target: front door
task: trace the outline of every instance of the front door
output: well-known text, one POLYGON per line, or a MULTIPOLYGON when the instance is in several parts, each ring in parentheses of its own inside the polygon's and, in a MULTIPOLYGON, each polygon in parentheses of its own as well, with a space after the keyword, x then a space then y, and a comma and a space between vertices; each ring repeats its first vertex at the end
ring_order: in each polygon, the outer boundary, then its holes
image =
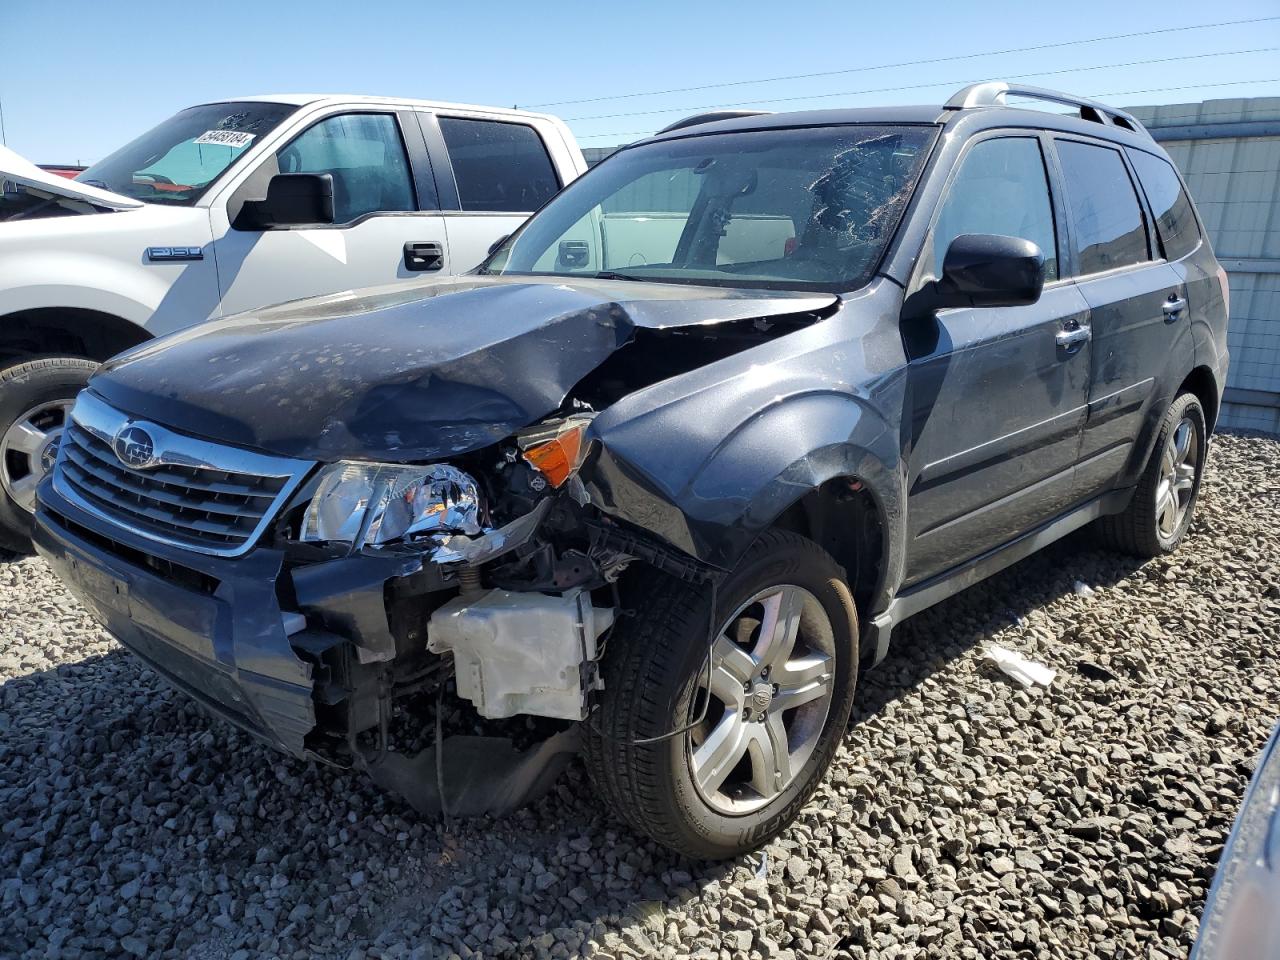
POLYGON ((936 217, 912 287, 938 277, 950 241, 961 234, 999 234, 1034 241, 1046 255, 1046 286, 1037 304, 1013 307, 945 309, 932 316, 904 320, 904 338, 909 358, 909 416, 907 584, 913 584, 1008 541, 1069 508, 1076 498, 1074 470, 1087 403, 1090 355, 1088 305, 1075 285, 1059 277, 1058 235, 1041 140, 1037 137, 1000 134, 973 142, 963 156, 936 217))
POLYGON ((238 230, 227 220, 235 216, 236 202, 211 207, 223 315, 294 299, 396 282, 418 280, 451 272, 447 238, 429 169, 415 178, 410 155, 426 163, 416 120, 411 113, 349 112, 321 118, 280 149, 236 193, 263 191, 271 173, 329 173, 334 178, 334 224, 255 230, 238 230))

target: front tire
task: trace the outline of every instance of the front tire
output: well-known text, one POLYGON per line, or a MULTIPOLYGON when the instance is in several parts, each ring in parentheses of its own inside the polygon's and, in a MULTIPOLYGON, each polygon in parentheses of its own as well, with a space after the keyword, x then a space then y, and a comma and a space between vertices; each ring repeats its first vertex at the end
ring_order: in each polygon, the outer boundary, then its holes
POLYGON ((590 775, 608 803, 631 827, 689 858, 724 859, 749 851, 779 834, 796 816, 828 770, 848 721, 857 676, 858 642, 856 612, 842 569, 817 544, 791 533, 770 530, 757 541, 719 588, 715 610, 716 636, 708 689, 707 650, 712 616, 709 590, 648 571, 633 598, 636 614, 616 626, 601 666, 605 689, 586 726, 584 753, 590 775), (638 744, 687 727, 705 713, 704 720, 678 735, 638 744))
POLYGON ((1177 396, 1163 419, 1151 456, 1128 507, 1121 513, 1101 518, 1095 526, 1104 545, 1136 557, 1151 558, 1169 554, 1176 550, 1190 527, 1201 484, 1208 451, 1208 430, 1203 408, 1195 395, 1188 392, 1177 396))
POLYGON ((20 553, 30 553, 36 487, 51 468, 71 406, 99 364, 82 358, 64 357, 46 357, 12 364, 0 370, 0 548, 20 553))

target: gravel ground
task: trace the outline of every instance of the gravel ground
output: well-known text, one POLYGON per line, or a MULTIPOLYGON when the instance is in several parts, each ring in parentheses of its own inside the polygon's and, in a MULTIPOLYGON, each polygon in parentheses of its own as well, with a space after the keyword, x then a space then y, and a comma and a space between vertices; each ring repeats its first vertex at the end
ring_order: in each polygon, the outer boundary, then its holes
POLYGON ((178 956, 195 958, 513 956, 825 957, 1186 956, 1222 843, 1276 711, 1280 568, 1280 442, 1224 436, 1217 443, 1194 531, 1178 556, 1141 565, 1097 550, 1080 534, 919 617, 899 630, 888 662, 862 679, 856 715, 830 778, 795 826, 760 854, 721 866, 684 862, 629 834, 595 805, 581 769, 574 766, 555 794, 505 821, 445 824, 420 818, 361 778, 282 758, 196 710, 102 635, 36 559, 0 564, 0 950, 4 957, 178 956), (982 662, 989 641, 1015 648, 1059 670, 1049 690, 1024 691, 982 662))

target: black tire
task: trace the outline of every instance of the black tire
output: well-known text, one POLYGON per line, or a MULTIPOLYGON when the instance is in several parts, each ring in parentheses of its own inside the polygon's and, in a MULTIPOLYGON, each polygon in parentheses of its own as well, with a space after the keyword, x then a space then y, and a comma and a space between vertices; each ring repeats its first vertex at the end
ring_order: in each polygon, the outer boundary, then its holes
MULTIPOLYGON (((0 448, 13 425, 28 412, 44 405, 73 400, 99 365, 87 359, 70 357, 45 357, 14 363, 0 370, 0 448)), ((9 494, 33 469, 32 456, 16 449, 0 450, 0 514, 0 548, 22 554, 31 553, 32 513, 9 494)), ((51 410, 48 426, 54 437, 61 429, 61 422, 51 410)))
POLYGON ((1121 513, 1100 518, 1094 526, 1098 537, 1105 546, 1141 558, 1152 558, 1172 553, 1180 544, 1192 522, 1208 452, 1208 433, 1203 409, 1196 395, 1188 392, 1179 395, 1170 406, 1163 419, 1148 462, 1128 507, 1121 513), (1185 420, 1190 426, 1190 441, 1194 446, 1194 474, 1178 523, 1162 532, 1158 502, 1165 476, 1165 456, 1171 437, 1185 420))
MULTIPOLYGON (((584 755, 590 776, 606 801, 633 829, 684 855, 699 859, 726 859, 756 848, 784 830, 811 796, 829 767, 848 722, 858 670, 858 633, 855 607, 842 570, 817 544, 793 533, 772 531, 762 535, 718 589, 715 618, 718 627, 761 591, 780 584, 793 585, 806 595, 805 615, 820 610, 828 624, 833 651, 831 673, 823 677, 832 687, 820 733, 814 718, 808 736, 817 740, 787 786, 757 810, 730 815, 713 808, 694 783, 689 733, 646 744, 634 743, 685 727, 702 712, 702 698, 711 618, 709 587, 691 585, 648 570, 631 583, 628 603, 637 615, 621 619, 610 638, 602 664, 604 688, 597 707, 585 725, 584 755)), ((807 629, 823 631, 821 616, 809 616, 807 629)))

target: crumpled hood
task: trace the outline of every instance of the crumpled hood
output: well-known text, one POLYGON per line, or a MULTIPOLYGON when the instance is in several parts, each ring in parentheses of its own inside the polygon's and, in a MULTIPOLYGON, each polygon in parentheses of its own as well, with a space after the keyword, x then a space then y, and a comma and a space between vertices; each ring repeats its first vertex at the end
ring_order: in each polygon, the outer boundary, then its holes
POLYGON ((833 295, 737 290, 669 284, 551 278, 470 276, 407 288, 401 285, 299 301, 210 323, 139 347, 108 363, 91 381, 91 390, 130 415, 202 437, 302 459, 362 459, 407 462, 447 458, 492 444, 556 411, 574 385, 632 338, 637 330, 695 326, 823 311, 837 300, 833 295))
POLYGON ((42 169, 6 147, 0 145, 0 177, 58 196, 86 202, 96 206, 119 210, 139 208, 143 206, 141 201, 83 183, 58 176, 42 169))

